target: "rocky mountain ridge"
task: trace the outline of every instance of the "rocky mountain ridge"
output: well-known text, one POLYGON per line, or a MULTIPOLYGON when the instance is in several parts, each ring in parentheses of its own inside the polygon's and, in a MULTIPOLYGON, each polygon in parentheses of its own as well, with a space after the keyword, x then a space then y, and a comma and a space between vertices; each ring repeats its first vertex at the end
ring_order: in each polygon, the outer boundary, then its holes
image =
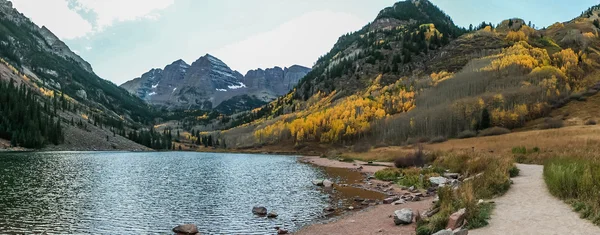
MULTIPOLYGON (((223 102, 239 96, 244 96, 246 101, 250 96, 261 103, 269 102, 289 92, 311 69, 297 65, 286 68, 274 67, 274 68, 250 70, 245 76, 238 72, 233 70, 222 61, 207 53, 190 65, 182 60, 178 60, 162 69, 153 69, 139 77, 120 85, 124 89, 141 98, 150 104, 163 107, 176 109, 183 108, 196 108, 208 110, 218 107, 223 102)), ((251 109, 256 107, 247 107, 251 109)))

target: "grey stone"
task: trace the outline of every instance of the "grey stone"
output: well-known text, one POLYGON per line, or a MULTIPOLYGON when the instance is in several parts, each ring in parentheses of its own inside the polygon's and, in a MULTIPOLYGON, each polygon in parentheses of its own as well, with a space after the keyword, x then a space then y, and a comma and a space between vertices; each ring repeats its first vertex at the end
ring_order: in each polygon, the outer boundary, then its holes
POLYGON ((459 228, 453 231, 453 235, 468 235, 468 229, 464 228, 459 228))
POLYGON ((199 234, 199 232, 197 226, 193 224, 182 224, 184 225, 180 225, 172 229, 172 231, 178 235, 194 235, 199 234))
POLYGON ((323 180, 322 184, 324 185, 322 186, 329 188, 333 186, 333 182, 329 180, 325 179, 326 180, 323 180))
POLYGON ((253 207, 252 212, 254 214, 258 215, 263 216, 267 215, 267 209, 265 207, 259 206, 255 206, 257 207, 253 207))
POLYGON ((400 198, 396 196, 394 197, 390 197, 383 200, 383 203, 386 204, 390 204, 398 200, 400 200, 400 198))
POLYGON ((391 204, 396 205, 404 204, 407 202, 405 200, 401 199, 396 201, 395 201, 391 204))
POLYGON ((430 177, 429 180, 433 185, 445 185, 448 181, 448 179, 444 177, 430 177))
POLYGON ((404 208, 400 210, 396 210, 394 213, 394 223, 397 225, 407 224, 411 224, 413 220, 413 212, 411 209, 407 208, 404 208))
POLYGON ((320 179, 315 179, 317 180, 313 180, 312 183, 314 185, 319 186, 323 186, 324 184, 324 180, 320 179))
POLYGON ((453 232, 450 230, 441 230, 437 232, 432 235, 453 235, 453 232))

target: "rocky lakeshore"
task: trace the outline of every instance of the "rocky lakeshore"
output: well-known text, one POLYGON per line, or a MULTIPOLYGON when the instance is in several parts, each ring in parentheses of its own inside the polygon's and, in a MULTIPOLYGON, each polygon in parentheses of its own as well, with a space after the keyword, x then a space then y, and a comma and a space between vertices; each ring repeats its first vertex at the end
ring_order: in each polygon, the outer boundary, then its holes
MULTIPOLYGON (((360 172, 363 177, 360 182, 356 182, 346 185, 340 185, 340 188, 347 187, 356 188, 381 193, 385 198, 381 201, 373 203, 360 203, 365 206, 360 208, 345 209, 346 213, 340 214, 335 219, 322 224, 316 224, 308 226, 300 230, 295 234, 415 234, 415 225, 412 221, 413 214, 418 214, 429 210, 435 197, 433 193, 422 192, 413 188, 402 188, 395 184, 374 179, 372 175, 379 170, 391 167, 391 163, 371 163, 356 161, 352 163, 317 157, 304 157, 299 159, 300 162, 310 164, 321 167, 342 169, 347 171, 360 172), (406 221, 402 221, 402 215, 394 216, 398 211, 409 212, 410 218, 406 221)), ((364 200, 361 198, 356 198, 356 200, 364 200)))

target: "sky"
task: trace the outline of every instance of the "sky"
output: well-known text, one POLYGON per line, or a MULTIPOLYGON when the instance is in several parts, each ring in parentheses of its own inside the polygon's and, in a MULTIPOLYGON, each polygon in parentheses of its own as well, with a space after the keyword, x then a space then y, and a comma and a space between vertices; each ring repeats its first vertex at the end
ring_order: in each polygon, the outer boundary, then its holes
MULTIPOLYGON (((340 35, 357 30, 373 20, 381 9, 394 4, 394 0, 175 0, 12 0, 14 7, 40 26, 45 25, 78 54, 90 63, 99 76, 116 84, 120 84, 137 77, 153 68, 162 68, 176 60, 183 59, 189 64, 208 53, 221 59, 233 69, 245 74, 248 70, 278 66, 287 67, 296 64, 311 67, 319 57, 329 51, 340 35)), ((505 19, 516 17, 529 21, 541 28, 560 21, 567 21, 577 16, 588 7, 599 4, 600 0, 487 0, 430 0, 451 16, 458 26, 477 25, 483 21, 497 23, 505 19)))

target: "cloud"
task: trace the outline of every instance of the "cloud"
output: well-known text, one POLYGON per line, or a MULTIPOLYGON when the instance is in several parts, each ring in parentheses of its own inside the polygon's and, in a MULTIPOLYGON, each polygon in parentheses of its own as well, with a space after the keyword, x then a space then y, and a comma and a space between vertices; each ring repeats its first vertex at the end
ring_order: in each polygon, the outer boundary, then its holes
POLYGON ((340 36, 349 32, 358 30, 368 22, 352 14, 328 11, 313 11, 291 20, 270 31, 255 35, 238 42, 210 52, 213 55, 220 58, 231 67, 238 70, 243 73, 251 69, 262 68, 266 68, 276 66, 289 66, 296 64, 311 67, 318 57, 329 51, 337 41, 340 36))
POLYGON ((12 0, 14 7, 20 12, 27 16, 35 23, 40 26, 44 25, 48 28, 61 39, 69 39, 81 37, 93 31, 92 24, 85 20, 78 14, 69 8, 68 3, 64 0, 12 0))
POLYGON ((174 3, 174 0, 12 0, 14 6, 19 11, 32 19, 33 22, 40 26, 44 25, 57 35, 60 39, 73 39, 100 32, 118 22, 128 21, 141 19, 152 20, 158 19, 160 15, 157 11, 168 7, 174 3), (83 16, 88 16, 92 15, 91 19, 83 16))
POLYGON ((89 51, 93 49, 91 46, 88 46, 84 48, 86 49, 84 50, 89 51))
POLYGON ((101 31, 116 22, 128 21, 142 19, 157 19, 160 15, 155 11, 164 9, 174 4, 174 0, 101 0, 103 1, 95 0, 72 0, 76 6, 74 9, 90 13, 91 12, 96 15, 95 24, 97 30, 101 31))

